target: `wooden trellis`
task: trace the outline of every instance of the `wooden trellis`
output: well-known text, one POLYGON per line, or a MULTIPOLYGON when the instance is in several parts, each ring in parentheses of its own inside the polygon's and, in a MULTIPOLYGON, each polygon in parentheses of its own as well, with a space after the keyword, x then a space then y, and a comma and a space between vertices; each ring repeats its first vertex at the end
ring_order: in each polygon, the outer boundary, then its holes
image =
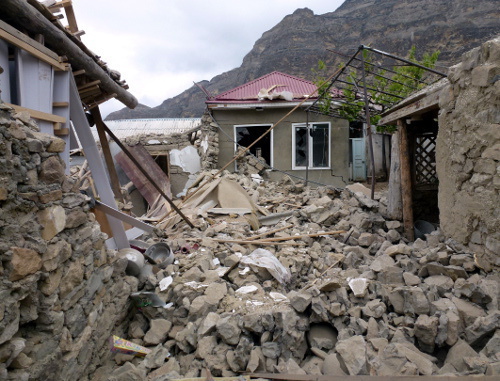
POLYGON ((437 186, 438 182, 436 167, 436 144, 437 132, 429 132, 427 133, 415 136, 415 148, 414 153, 415 173, 415 186, 437 186))

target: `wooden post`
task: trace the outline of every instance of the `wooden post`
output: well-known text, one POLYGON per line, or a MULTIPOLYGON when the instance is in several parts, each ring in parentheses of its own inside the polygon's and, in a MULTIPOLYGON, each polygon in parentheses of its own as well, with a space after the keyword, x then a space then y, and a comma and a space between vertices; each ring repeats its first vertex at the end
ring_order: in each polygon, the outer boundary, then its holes
POLYGON ((400 138, 399 142, 400 146, 400 157, 401 179, 401 189, 403 209, 403 216, 404 232, 407 239, 413 242, 414 238, 413 207, 412 188, 410 158, 408 135, 407 127, 405 122, 402 118, 397 121, 400 138))
POLYGON ((100 111, 98 107, 96 107, 90 110, 95 122, 99 137, 105 161, 109 176, 110 176, 111 184, 115 198, 122 202, 124 202, 118 177, 109 146, 105 131, 104 125, 100 111))

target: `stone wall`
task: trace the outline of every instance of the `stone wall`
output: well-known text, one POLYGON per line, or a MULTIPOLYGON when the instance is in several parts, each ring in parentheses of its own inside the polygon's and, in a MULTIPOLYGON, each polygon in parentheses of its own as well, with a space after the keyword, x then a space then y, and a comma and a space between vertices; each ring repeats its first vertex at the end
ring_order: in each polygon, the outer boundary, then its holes
POLYGON ((201 168, 200 154, 199 149, 200 145, 199 132, 192 142, 188 133, 180 133, 168 135, 149 134, 147 135, 139 135, 124 139, 124 143, 131 146, 138 145, 144 146, 149 153, 154 157, 159 155, 168 156, 168 169, 162 168, 167 171, 170 180, 172 195, 182 195, 185 190, 196 178, 201 168))
POLYGON ((446 235, 465 245, 477 255, 477 261, 486 269, 500 265, 500 116, 500 38, 496 38, 465 54, 460 63, 450 69, 449 77, 450 85, 445 88, 440 95, 439 131, 437 145, 437 169, 440 183, 439 200, 441 227, 446 235))
POLYGON ((128 311, 129 294, 137 289, 137 279, 125 276, 126 258, 119 259, 105 248, 104 237, 90 210, 89 199, 78 191, 71 179, 64 176, 64 164, 57 154, 64 149, 64 141, 56 137, 38 132, 36 124, 24 113, 16 114, 0 101, 0 298, 0 380, 48 379, 53 380, 87 380, 88 376, 109 354, 106 341, 113 334, 120 335, 127 327, 120 327, 128 311))

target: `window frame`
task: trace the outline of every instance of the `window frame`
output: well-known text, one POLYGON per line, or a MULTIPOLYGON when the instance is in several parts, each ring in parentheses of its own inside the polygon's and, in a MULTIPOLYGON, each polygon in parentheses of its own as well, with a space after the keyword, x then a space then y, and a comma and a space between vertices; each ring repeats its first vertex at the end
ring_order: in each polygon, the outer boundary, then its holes
POLYGON ((306 128, 306 123, 292 123, 292 170, 306 170, 307 168, 311 170, 327 170, 331 169, 331 122, 324 121, 326 122, 308 122, 309 129, 315 125, 328 125, 328 145, 327 162, 327 166, 323 167, 313 167, 313 140, 311 135, 308 140, 309 145, 308 149, 309 155, 308 159, 309 165, 308 167, 304 166, 296 166, 296 128, 306 128))
MULTIPOLYGON (((267 129, 273 127, 273 123, 264 123, 260 124, 256 123, 258 124, 245 124, 233 125, 234 147, 234 152, 237 152, 238 148, 238 143, 237 128, 242 127, 248 128, 257 127, 267 127, 267 129)), ((270 161, 272 162, 268 163, 270 167, 274 167, 274 130, 270 130, 270 161)), ((235 160, 234 166, 235 164, 235 171, 239 170, 238 169, 237 167, 237 163, 235 160)))

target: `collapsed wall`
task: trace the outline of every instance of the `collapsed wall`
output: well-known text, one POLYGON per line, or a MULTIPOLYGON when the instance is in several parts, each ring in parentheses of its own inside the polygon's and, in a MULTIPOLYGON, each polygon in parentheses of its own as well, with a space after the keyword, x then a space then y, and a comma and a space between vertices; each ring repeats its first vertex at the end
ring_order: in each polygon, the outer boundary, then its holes
POLYGON ((440 184, 439 191, 439 203, 441 227, 446 235, 466 245, 477 254, 479 260, 486 269, 500 265, 500 182, 500 38, 496 38, 465 54, 461 63, 451 68, 448 77, 450 84, 441 92, 440 99, 439 131, 437 141, 437 170, 440 184))
POLYGON ((117 259, 105 247, 103 235, 90 210, 89 197, 79 193, 78 188, 64 173, 64 164, 57 154, 64 149, 64 140, 39 132, 35 122, 25 113, 15 113, 0 101, 0 299, 0 379, 11 380, 51 379, 63 380, 72 379, 85 380, 87 376, 109 353, 106 342, 111 334, 120 334, 125 328, 120 327, 127 313, 129 294, 137 289, 137 279, 125 275, 126 259, 117 259))

